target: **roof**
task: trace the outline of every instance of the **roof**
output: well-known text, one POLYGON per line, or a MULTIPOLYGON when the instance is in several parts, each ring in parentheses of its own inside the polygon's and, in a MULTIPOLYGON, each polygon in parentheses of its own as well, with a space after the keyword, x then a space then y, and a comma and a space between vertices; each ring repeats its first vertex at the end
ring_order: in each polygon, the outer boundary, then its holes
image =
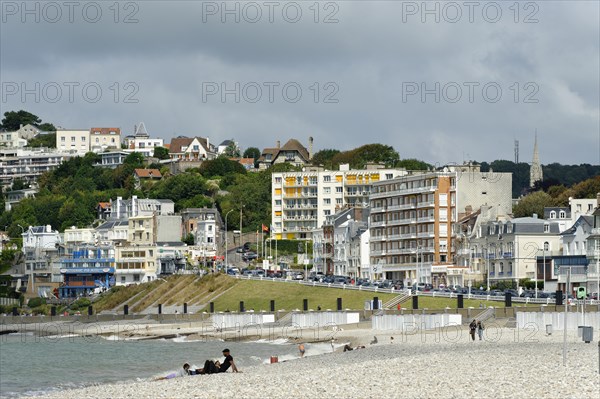
POLYGON ((297 151, 304 159, 304 160, 308 161, 310 157, 308 151, 298 140, 294 139, 289 139, 280 150, 281 151, 297 151))
POLYGON ((124 227, 128 227, 128 221, 126 220, 111 220, 113 221, 108 221, 102 224, 95 229, 98 230, 108 230, 113 229, 113 228, 122 226, 124 227))
POLYGON ((544 216, 545 220, 550 218, 550 214, 553 210, 555 212, 557 216, 559 216, 561 211, 565 212, 565 218, 570 219, 571 217, 571 209, 568 207, 544 207, 544 216))
POLYGON ((219 143, 219 147, 224 146, 228 146, 235 143, 233 142, 235 141, 229 140, 224 140, 220 145, 219 143))
POLYGON ((109 209, 111 207, 111 203, 109 202, 99 202, 98 205, 100 208, 105 209, 109 209))
POLYGON ((190 138, 181 136, 176 138, 171 139, 171 142, 169 148, 169 153, 180 153, 184 152, 183 147, 189 147, 191 143, 195 140, 197 140, 199 144, 203 147, 206 152, 215 152, 209 148, 209 143, 206 138, 198 137, 190 138))
POLYGON ((162 178, 162 176, 159 170, 157 169, 142 169, 136 168, 134 172, 135 175, 139 178, 162 178))
POLYGON ((114 128, 110 127, 112 128, 91 128, 90 131, 91 134, 100 134, 109 135, 111 131, 112 132, 116 132, 114 133, 120 135, 120 128, 114 128))
POLYGON ((273 155, 270 162, 272 162, 276 157, 280 150, 279 148, 266 148, 262 151, 261 155, 258 160, 260 162, 265 162, 266 160, 266 155, 270 154, 273 155))
POLYGON ((135 136, 142 137, 147 137, 149 136, 146 130, 146 128, 144 122, 140 122, 140 124, 136 126, 135 136))
POLYGON ((573 226, 566 230, 561 233, 561 235, 568 235, 575 234, 578 227, 582 225, 586 224, 593 228, 593 216, 587 215, 581 215, 576 221, 573 225, 573 226))

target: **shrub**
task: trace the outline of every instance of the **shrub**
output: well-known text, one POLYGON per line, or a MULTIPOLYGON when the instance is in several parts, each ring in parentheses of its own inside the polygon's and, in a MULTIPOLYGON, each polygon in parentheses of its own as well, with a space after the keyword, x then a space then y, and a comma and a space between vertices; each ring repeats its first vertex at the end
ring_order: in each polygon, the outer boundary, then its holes
POLYGON ((81 298, 77 300, 71 305, 71 309, 74 310, 79 310, 83 308, 86 308, 91 305, 91 301, 87 298, 81 298))
POLYGON ((28 307, 31 308, 35 308, 40 306, 46 304, 46 300, 44 298, 36 297, 31 299, 28 302, 28 307))

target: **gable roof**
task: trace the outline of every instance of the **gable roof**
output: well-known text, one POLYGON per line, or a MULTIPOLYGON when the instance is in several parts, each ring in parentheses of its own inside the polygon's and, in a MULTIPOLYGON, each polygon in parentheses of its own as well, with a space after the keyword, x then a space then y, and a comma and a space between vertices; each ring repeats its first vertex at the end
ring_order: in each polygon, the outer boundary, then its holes
POLYGON ((279 148, 264 148, 262 152, 260 158, 259 156, 258 162, 271 162, 275 159, 278 154, 280 150, 279 148), (266 155, 268 155, 271 154, 272 156, 270 161, 266 161, 266 155))
POLYGON ((119 135, 121 134, 120 129, 121 128, 91 128, 90 130, 90 134, 98 134, 109 135, 111 131, 112 132, 115 132, 115 134, 119 135))
POLYGON ((135 169, 134 174, 139 178, 162 178, 162 176, 159 170, 157 169, 135 169))
POLYGON ((110 209, 111 207, 111 203, 109 202, 99 202, 98 205, 101 209, 110 209))
POLYGON ((308 151, 298 140, 294 139, 289 139, 284 145, 281 149, 280 151, 297 151, 305 161, 309 161, 309 155, 308 151))
POLYGON ((208 147, 213 147, 215 146, 209 145, 209 141, 205 138, 199 137, 195 137, 191 138, 182 136, 175 138, 171 139, 171 143, 169 147, 169 153, 180 153, 184 152, 183 147, 189 147, 194 140, 197 140, 198 142, 203 148, 207 153, 215 151, 211 148, 208 147))
POLYGON ((587 224, 589 227, 593 227, 593 217, 589 215, 581 215, 576 221, 573 225, 573 226, 561 233, 561 235, 568 235, 575 234, 577 230, 577 228, 581 225, 587 224))

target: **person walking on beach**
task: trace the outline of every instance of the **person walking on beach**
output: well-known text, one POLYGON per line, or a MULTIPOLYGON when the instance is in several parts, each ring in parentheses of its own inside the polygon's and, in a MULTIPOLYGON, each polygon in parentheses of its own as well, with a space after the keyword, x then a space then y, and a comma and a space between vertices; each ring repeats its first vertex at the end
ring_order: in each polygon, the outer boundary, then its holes
POLYGON ((475 319, 473 319, 469 326, 470 334, 473 342, 475 339, 475 334, 477 327, 477 323, 475 319))
POLYGON ((477 324, 477 331, 479 338, 479 340, 482 340, 484 327, 483 323, 480 321, 478 321, 477 324))
POLYGON ((237 373, 239 371, 236 366, 234 362, 234 360, 230 353, 229 349, 224 349, 222 352, 225 357, 225 359, 221 364, 218 370, 219 373, 224 372, 225 372, 231 367, 232 371, 237 373))
POLYGON ((305 351, 305 347, 303 343, 301 343, 298 345, 298 349, 300 353, 300 356, 301 358, 304 357, 305 351))

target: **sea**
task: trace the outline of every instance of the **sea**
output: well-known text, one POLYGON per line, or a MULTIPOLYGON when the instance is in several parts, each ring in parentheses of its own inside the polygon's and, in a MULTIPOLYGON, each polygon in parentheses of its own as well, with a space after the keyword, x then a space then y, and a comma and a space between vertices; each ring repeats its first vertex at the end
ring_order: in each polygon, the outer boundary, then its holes
MULTIPOLYGON (((228 347, 239 369, 271 362, 271 357, 276 357, 279 362, 299 358, 297 345, 284 340, 261 340, 253 342, 231 342, 199 340, 189 340, 185 337, 151 340, 132 340, 113 337, 61 335, 57 336, 40 336, 30 332, 0 335, 0 398, 12 398, 26 396, 37 396, 66 389, 122 382, 151 380, 178 371, 186 361, 194 367, 201 368, 207 359, 223 359, 222 350, 228 347)), ((307 347, 307 355, 314 355, 331 352, 332 348, 327 344, 314 344, 307 347)))

